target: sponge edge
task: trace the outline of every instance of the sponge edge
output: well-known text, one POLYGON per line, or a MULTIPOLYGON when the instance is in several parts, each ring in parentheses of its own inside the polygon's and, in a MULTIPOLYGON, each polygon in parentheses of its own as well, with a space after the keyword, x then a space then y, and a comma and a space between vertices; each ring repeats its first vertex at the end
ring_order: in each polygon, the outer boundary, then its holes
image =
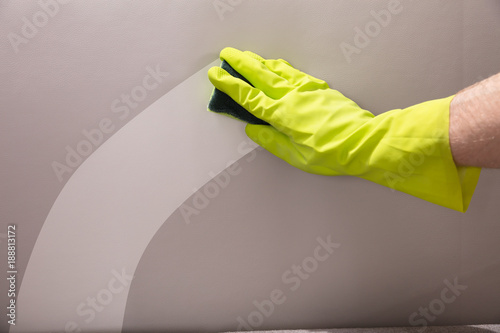
MULTIPOLYGON (((208 105, 208 110, 213 112, 225 114, 229 116, 243 121, 252 124, 270 125, 268 123, 258 118, 249 112, 230 97, 226 94, 219 90, 215 88, 208 105)), ((246 79, 239 73, 235 70, 223 59, 221 66, 221 68, 225 69, 229 74, 246 82, 250 84, 250 82, 246 79)))

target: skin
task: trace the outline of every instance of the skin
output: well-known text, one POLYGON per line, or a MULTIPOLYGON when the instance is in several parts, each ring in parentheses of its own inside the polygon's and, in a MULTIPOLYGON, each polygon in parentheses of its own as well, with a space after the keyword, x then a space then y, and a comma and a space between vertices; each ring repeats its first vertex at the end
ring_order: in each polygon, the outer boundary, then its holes
POLYGON ((450 145, 453 157, 456 164, 462 166, 472 166, 490 168, 500 168, 500 73, 464 89, 456 94, 450 105, 450 145))

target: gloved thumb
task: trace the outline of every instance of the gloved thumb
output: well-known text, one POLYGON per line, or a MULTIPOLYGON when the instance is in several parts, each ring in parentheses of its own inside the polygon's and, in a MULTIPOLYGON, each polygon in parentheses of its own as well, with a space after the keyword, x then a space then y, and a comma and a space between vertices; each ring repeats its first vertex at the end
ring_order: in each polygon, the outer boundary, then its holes
POLYGON ((246 124, 245 131, 248 137, 253 141, 279 158, 284 160, 290 164, 301 169, 304 164, 304 161, 299 161, 296 157, 302 158, 301 154, 297 154, 297 148, 287 135, 279 131, 272 126, 268 125, 246 124))
POLYGON ((341 173, 321 165, 316 165, 310 166, 308 159, 313 155, 311 150, 306 147, 301 148, 291 140, 289 136, 279 131, 274 127, 269 125, 247 124, 245 128, 245 132, 250 139, 274 155, 297 168, 310 173, 316 173, 321 172, 321 174, 333 176, 336 175, 341 175, 341 173))

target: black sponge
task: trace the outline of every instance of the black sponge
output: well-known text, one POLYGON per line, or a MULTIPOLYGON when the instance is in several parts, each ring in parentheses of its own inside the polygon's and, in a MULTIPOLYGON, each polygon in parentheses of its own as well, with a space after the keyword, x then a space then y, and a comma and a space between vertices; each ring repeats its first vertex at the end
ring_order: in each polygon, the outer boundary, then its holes
MULTIPOLYGON (((214 91, 209 102, 208 107, 209 110, 214 112, 227 114, 248 123, 252 124, 256 124, 269 125, 268 123, 258 118, 249 112, 236 102, 230 97, 228 95, 217 89, 214 89, 214 91)), ((229 65, 224 59, 221 64, 221 68, 225 69, 229 74, 246 82, 250 84, 251 83, 229 65)))

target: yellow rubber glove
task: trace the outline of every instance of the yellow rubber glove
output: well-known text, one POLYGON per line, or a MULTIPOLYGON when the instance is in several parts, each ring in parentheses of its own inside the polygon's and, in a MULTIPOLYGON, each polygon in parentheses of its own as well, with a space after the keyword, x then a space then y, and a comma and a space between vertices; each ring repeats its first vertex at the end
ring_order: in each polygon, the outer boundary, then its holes
POLYGON ((429 101, 404 109, 397 109, 375 116, 335 90, 329 88, 326 82, 299 71, 283 60, 265 59, 251 52, 242 52, 233 48, 224 48, 219 56, 252 84, 232 76, 220 67, 213 67, 208 71, 209 78, 215 87, 230 96, 233 100, 255 116, 265 121, 271 125, 246 125, 246 133, 250 138, 270 152, 294 166, 307 172, 323 175, 348 175, 360 177, 464 213, 467 209, 479 177, 480 169, 472 167, 457 167, 454 163, 449 144, 449 106, 453 97, 429 101))

